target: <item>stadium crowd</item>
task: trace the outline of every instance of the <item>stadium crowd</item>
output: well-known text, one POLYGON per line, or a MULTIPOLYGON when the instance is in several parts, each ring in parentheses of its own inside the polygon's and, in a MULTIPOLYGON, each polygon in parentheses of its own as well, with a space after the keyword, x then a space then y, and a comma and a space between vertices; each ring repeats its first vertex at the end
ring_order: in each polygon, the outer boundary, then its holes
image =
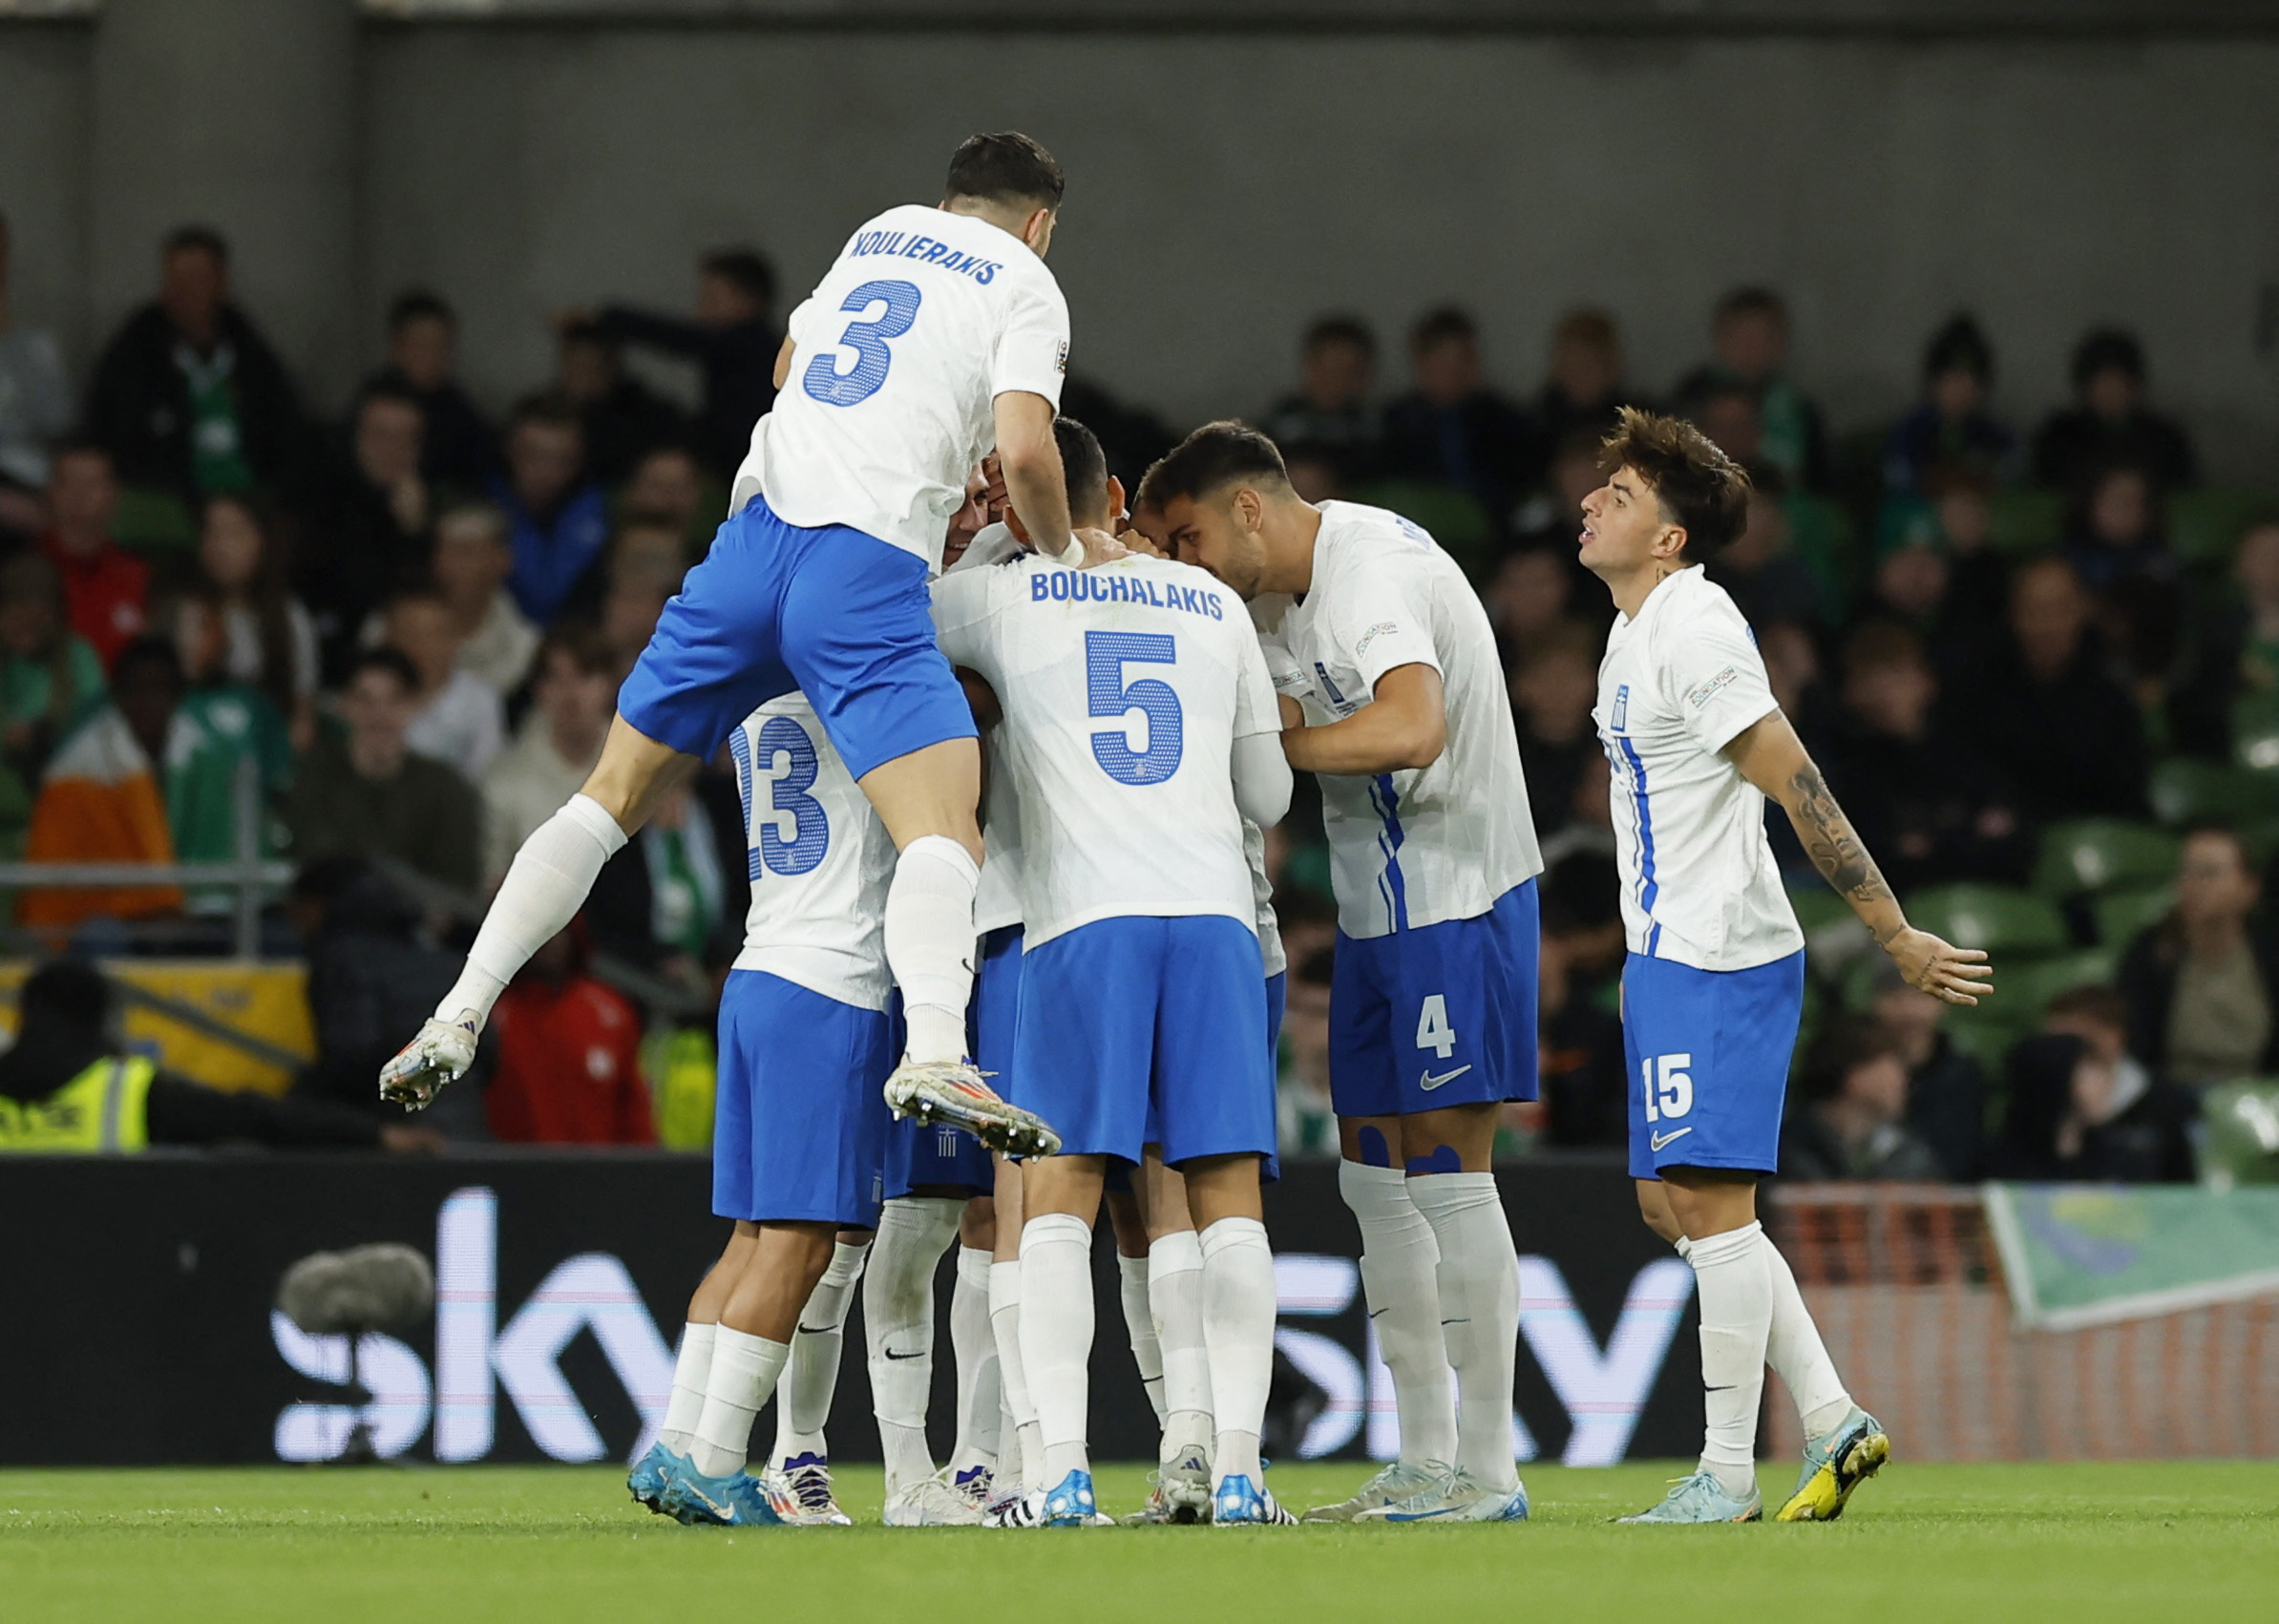
MULTIPOLYGON (((1606 767, 1591 714, 1611 605, 1575 561, 1576 513, 1618 406, 1676 409, 1750 468, 1756 488, 1745 536, 1710 567, 1752 622, 1780 698, 1919 924, 1993 950, 2002 992, 1959 1013, 1901 983, 1773 819, 1812 948, 1811 1040, 1794 1080, 1783 1172, 1814 1179, 2190 1179, 2197 1102, 2208 1086, 2279 1071, 2279 942, 2260 903, 2262 872, 2279 845, 2279 504, 2203 481, 2189 434, 2157 405, 2145 353, 2127 331, 2095 328, 2074 349, 2067 402, 2029 430, 1994 411, 1994 345, 1966 313, 1926 337, 1917 404, 1895 423, 1838 431, 1788 369, 1789 317, 1776 292, 1739 288, 1709 313, 1706 358, 1662 391, 1629 377, 1614 318, 1586 307, 1556 324, 1540 387, 1509 394, 1492 383, 1474 321, 1455 306, 1423 314, 1391 358, 1363 321, 1325 316, 1302 333, 1295 387, 1277 402, 1235 402, 1281 444, 1301 496, 1377 501, 1426 526, 1479 585, 1504 648, 1535 821, 1544 841, 1541 1105, 1510 1108, 1509 1145, 1621 1146, 1627 1076, 1614 995, 1622 957, 1606 767)), ((306 957, 319 1052, 295 1092, 372 1112, 374 1073, 452 981, 458 946, 520 841, 576 791, 598 753, 620 683, 721 514, 782 336, 773 270, 750 249, 707 254, 688 316, 611 306, 558 315, 556 372, 496 418, 456 380, 456 318, 437 294, 407 291, 389 308, 381 361, 334 418, 312 404, 231 289, 228 243, 200 226, 165 239, 155 288, 75 386, 51 335, 11 326, 0 220, 0 850, 33 860, 177 862, 284 855, 300 876, 268 923, 272 946, 306 957), (648 387, 625 363, 642 349, 693 362, 701 387, 692 411, 648 387)), ((732 773, 706 773, 609 864, 587 910, 501 1000, 480 1090, 446 1133, 525 1141, 650 1143, 701 1141, 709 1108, 676 1107, 673 1081, 705 1071, 708 1005, 741 939, 748 862, 732 773)), ((1292 973, 1282 1090, 1285 1153, 1335 1153, 1325 1071, 1332 922, 1325 853, 1301 811, 1272 844, 1292 973)), ((12 908, 33 946, 103 954, 222 950, 229 896, 158 886, 24 889, 12 908)), ((1128 489, 1172 433, 1085 379, 1070 380, 1064 409, 1096 429, 1128 489)))

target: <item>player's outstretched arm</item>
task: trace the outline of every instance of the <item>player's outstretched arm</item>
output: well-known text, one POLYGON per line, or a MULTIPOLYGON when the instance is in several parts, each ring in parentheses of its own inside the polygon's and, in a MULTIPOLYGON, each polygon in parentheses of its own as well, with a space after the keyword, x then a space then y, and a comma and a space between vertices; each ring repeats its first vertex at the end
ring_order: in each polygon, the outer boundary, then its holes
POLYGON ((1959 948, 1908 924, 1901 905, 1783 713, 1776 708, 1730 741, 1723 751, 1746 779, 1784 809, 1804 849, 1824 877, 1846 897, 1910 984, 1952 1003, 1972 1004, 1992 992, 1992 968, 1983 950, 1959 948))
POLYGON ((1386 671, 1375 685, 1372 700, 1350 716, 1321 727, 1291 727, 1281 735, 1290 766, 1296 770, 1344 775, 1364 776, 1428 767, 1439 758, 1446 744, 1445 691, 1441 673, 1429 664, 1411 663, 1386 671))
MULTIPOLYGON (((995 396, 993 407, 997 438, 996 453, 1006 493, 1031 544, 1044 556, 1074 568, 1086 563, 1092 535, 1073 532, 1062 461, 1053 432, 1055 409, 1045 397, 1023 390, 1008 390, 995 396)), ((1115 551, 1108 556, 1121 555, 1126 549, 1103 537, 1115 551)))

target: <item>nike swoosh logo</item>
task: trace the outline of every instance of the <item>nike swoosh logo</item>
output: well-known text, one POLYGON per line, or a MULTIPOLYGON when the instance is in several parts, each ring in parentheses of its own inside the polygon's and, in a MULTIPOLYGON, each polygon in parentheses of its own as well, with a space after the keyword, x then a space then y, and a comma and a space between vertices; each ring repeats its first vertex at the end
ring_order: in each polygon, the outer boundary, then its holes
POLYGON ((1703 1388, 1704 1392, 1733 1391, 1735 1384, 1716 1385, 1704 1383, 1703 1388))
POLYGON ((1435 1075, 1427 1069, 1421 1074, 1420 1086, 1423 1091, 1431 1091, 1464 1075, 1473 1068, 1470 1064, 1441 1075, 1435 1075))
POLYGON ((1389 1312, 1389 1309, 1382 1309, 1369 1313, 1367 1318, 1372 1320, 1380 1317, 1385 1313, 1389 1312))
POLYGON ((906 1360, 928 1357, 926 1352, 919 1352, 898 1353, 889 1349, 883 1351, 884 1357, 890 1360, 906 1360))
POLYGON ((831 1334, 838 1330, 835 1326, 810 1327, 800 1323, 796 1328, 799 1334, 812 1335, 831 1334))
POLYGON ((1670 1132, 1666 1134, 1656 1133, 1650 1136, 1650 1148, 1652 1152, 1657 1153, 1679 1138, 1693 1130, 1690 1126, 1670 1132))

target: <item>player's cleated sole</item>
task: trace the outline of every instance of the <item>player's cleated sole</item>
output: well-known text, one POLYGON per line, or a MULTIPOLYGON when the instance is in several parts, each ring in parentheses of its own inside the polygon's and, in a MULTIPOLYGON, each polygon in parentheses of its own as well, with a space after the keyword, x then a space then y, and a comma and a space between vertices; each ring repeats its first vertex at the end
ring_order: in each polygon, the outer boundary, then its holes
POLYGON ((1842 1515, 1852 1493, 1888 1464, 1891 1452, 1889 1435, 1870 1419, 1858 1435, 1841 1440, 1828 1460, 1812 1472, 1776 1514, 1776 1522, 1832 1522, 1842 1515))
POLYGON ((463 1076, 473 1064, 481 1028, 471 1010, 452 1023, 429 1018, 416 1036, 381 1067, 378 1086, 381 1099, 413 1111, 427 1107, 440 1088, 463 1076))
POLYGON ((885 1099, 897 1117, 908 1116, 930 1125, 946 1125, 966 1132, 987 1148, 1013 1156, 1049 1156, 1059 1151, 1061 1136, 1037 1115, 1003 1100, 987 1087, 979 1069, 961 1063, 903 1063, 884 1085, 885 1099))

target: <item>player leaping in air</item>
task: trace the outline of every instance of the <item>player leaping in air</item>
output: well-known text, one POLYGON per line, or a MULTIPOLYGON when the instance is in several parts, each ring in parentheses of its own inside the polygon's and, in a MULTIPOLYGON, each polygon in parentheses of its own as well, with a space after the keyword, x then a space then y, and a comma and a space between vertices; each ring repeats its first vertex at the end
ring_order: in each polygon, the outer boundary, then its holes
POLYGON ((885 906, 884 949, 906 1005, 907 1047, 885 1090, 897 1111, 958 1125, 1002 1149, 1052 1149, 1051 1129, 996 1096, 964 1060, 980 836, 980 754, 968 705, 933 635, 926 585, 971 469, 994 443, 1007 486, 1044 552, 1071 562, 1122 551, 1107 534, 1073 534, 1052 427, 1069 345, 1066 302, 1045 264, 1065 185, 1059 163, 1024 135, 972 137, 954 154, 940 207, 897 206, 861 226, 791 322, 775 369, 781 395, 757 427, 712 549, 669 604, 623 688, 601 761, 580 793, 525 841, 492 904, 456 985, 380 1078, 383 1096, 417 1107, 467 1068, 495 999, 536 950, 579 911, 602 865, 756 707, 796 688, 803 692, 899 852, 885 906))
POLYGON ((1764 831, 1764 798, 1779 802, 1821 874, 1846 898, 1910 983, 1949 1002, 1970 1005, 1993 990, 1986 956, 1913 928, 1774 698, 1752 632, 1732 601, 1699 566, 1741 530, 1750 487, 1744 472, 1690 425, 1626 409, 1601 457, 1607 482, 1584 500, 1579 560, 1606 582, 1619 614, 1609 635, 1594 718, 1611 763, 1628 958, 1623 976, 1623 1016, 1630 1077, 1630 1159, 1645 1221, 1688 1258, 1698 1280, 1707 1433, 1699 1469, 1632 1523, 1690 1524, 1759 1520, 1754 1451, 1765 1364, 1779 1371, 1797 1404, 1807 1442, 1800 1483, 1777 1513, 1781 1521, 1831 1520, 1889 1454, 1883 1427, 1851 1401, 1824 1346, 1787 1265, 1757 1220, 1756 1182, 1775 1170, 1784 1088, 1802 1011, 1804 945, 1764 831))

